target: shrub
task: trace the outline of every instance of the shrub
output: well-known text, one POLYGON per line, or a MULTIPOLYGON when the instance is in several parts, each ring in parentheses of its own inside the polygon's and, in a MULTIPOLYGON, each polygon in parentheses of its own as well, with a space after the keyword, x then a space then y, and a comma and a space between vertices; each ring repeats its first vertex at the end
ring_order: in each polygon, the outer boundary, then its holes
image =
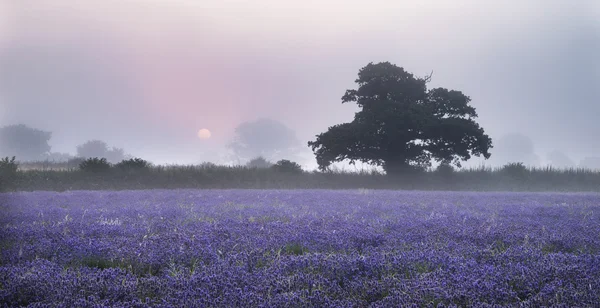
POLYGON ((79 165, 79 169, 86 172, 94 172, 92 173, 105 172, 109 170, 110 170, 111 165, 107 162, 106 158, 100 158, 94 157, 96 158, 89 158, 85 160, 79 165))
POLYGON ((514 179, 524 179, 526 178, 529 171, 525 165, 521 162, 516 162, 512 163, 509 163, 503 166, 500 172, 514 179))
POLYGON ((278 172, 300 174, 303 172, 302 168, 298 163, 288 160, 284 159, 279 161, 275 164, 271 166, 272 169, 278 172))
POLYGON ((6 157, 0 160, 0 191, 4 190, 14 183, 17 177, 18 164, 14 155, 12 158, 6 157))
POLYGON ((259 156, 249 161, 246 165, 246 167, 251 168, 255 168, 259 169, 270 168, 273 164, 261 156, 259 156))
POLYGON ((126 171, 130 171, 143 170, 148 169, 151 165, 149 162, 143 159, 139 158, 131 158, 133 159, 123 160, 115 165, 115 167, 121 170, 126 171))

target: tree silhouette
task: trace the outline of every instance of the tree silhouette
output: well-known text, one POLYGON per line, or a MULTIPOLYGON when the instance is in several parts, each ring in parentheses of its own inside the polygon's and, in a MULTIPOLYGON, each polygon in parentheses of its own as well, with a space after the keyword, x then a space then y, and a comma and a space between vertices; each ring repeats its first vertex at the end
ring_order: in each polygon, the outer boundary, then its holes
POLYGON ((490 157, 491 139, 474 120, 477 116, 476 109, 469 105, 470 98, 459 91, 442 88, 426 89, 430 77, 417 78, 400 67, 387 62, 375 64, 370 63, 359 71, 357 80, 358 90, 347 90, 342 99, 342 103, 355 102, 361 110, 356 113, 353 122, 331 126, 327 131, 316 136, 317 140, 308 142, 316 156, 320 169, 325 170, 334 162, 349 160, 352 164, 359 161, 383 167, 387 174, 395 174, 418 168, 430 167, 432 159, 447 164, 451 163, 460 166, 460 162, 475 156, 483 155, 486 159, 490 157))
POLYGON ((0 128, 0 156, 16 156, 17 160, 22 161, 32 161, 43 160, 46 155, 50 152, 51 147, 48 143, 52 136, 51 132, 44 131, 32 128, 22 124, 11 125, 0 128))

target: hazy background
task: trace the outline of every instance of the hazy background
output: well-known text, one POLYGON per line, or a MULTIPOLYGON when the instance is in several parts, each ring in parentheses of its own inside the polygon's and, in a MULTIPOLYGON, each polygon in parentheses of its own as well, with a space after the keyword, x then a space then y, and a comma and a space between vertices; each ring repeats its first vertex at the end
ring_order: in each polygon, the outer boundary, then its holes
MULTIPOLYGON (((74 153, 77 145, 91 139, 101 139, 130 153, 160 163, 185 163, 219 159, 238 124, 260 118, 277 119, 293 130, 302 144, 334 124, 351 121, 356 107, 340 102, 345 90, 353 87, 359 69, 369 62, 390 61, 421 77, 433 71, 432 85, 460 90, 471 97, 480 117, 479 122, 494 139, 493 159, 505 159, 517 152, 531 159, 532 164, 544 164, 550 160, 578 162, 587 157, 600 155, 600 0, 423 1, 273 0, 237 1, 209 0, 0 0, 0 126, 21 123, 52 132, 52 151, 74 153), (212 139, 200 140, 195 134, 201 127, 212 130, 212 139)), ((304 165, 315 167, 314 158, 309 157, 304 165)))

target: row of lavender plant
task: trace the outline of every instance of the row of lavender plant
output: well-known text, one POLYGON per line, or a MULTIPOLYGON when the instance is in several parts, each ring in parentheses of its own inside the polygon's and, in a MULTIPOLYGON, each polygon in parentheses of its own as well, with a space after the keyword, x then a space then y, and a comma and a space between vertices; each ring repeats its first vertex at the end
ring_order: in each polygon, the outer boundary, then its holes
POLYGON ((302 307, 485 306, 549 305, 592 306, 600 301, 600 241, 599 194, 551 194, 408 192, 354 190, 348 191, 303 190, 291 191, 239 190, 155 190, 151 191, 96 192, 82 191, 61 193, 43 192, 0 194, 0 303, 5 306, 67 306, 90 307, 100 306, 159 307, 302 307))

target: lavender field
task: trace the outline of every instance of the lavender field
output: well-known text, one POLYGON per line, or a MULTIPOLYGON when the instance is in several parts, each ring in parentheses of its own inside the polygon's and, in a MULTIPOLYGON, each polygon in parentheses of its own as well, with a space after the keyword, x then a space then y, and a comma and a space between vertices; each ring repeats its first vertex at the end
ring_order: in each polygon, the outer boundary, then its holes
POLYGON ((383 307, 520 306, 597 306, 600 298, 600 194, 578 194, 408 192, 353 190, 343 191, 307 190, 285 191, 253 190, 152 190, 147 191, 99 192, 80 191, 60 193, 46 192, 0 194, 0 306, 40 306, 91 307, 101 306, 154 307, 383 307))

